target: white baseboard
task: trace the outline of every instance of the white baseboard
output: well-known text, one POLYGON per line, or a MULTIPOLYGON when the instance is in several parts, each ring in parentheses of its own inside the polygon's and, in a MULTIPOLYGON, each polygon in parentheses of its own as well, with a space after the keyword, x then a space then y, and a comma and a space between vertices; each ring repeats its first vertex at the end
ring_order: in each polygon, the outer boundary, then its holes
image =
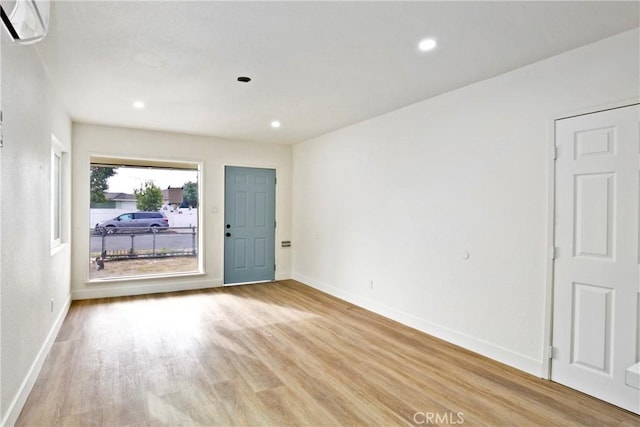
POLYGON ((71 295, 69 295, 62 308, 55 320, 46 338, 34 360, 16 395, 11 402, 5 415, 0 425, 4 427, 10 427, 14 426, 23 408, 40 372, 45 361, 53 345, 71 305, 71 295))
POLYGON ((72 290, 72 300, 91 299, 139 295, 169 292, 204 289, 222 286, 222 279, 191 280, 187 277, 183 276, 170 281, 162 280, 155 281, 141 280, 136 280, 100 283, 98 282, 87 284, 85 289, 80 289, 72 290))
POLYGON ((543 378, 547 375, 542 362, 512 351, 461 333, 431 322, 380 303, 351 293, 294 272, 293 279, 301 282, 331 295, 386 317, 410 327, 464 348, 538 377, 543 378))
POLYGON ((291 272, 283 272, 281 273, 277 273, 275 276, 275 280, 279 281, 280 280, 288 280, 292 278, 291 272))

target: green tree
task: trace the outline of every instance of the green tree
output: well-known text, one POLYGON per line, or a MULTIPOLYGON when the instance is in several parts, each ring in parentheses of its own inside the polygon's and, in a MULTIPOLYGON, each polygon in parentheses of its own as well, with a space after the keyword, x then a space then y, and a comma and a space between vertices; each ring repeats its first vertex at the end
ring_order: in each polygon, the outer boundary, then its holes
POLYGON ((189 181, 183 185, 183 202, 187 205, 194 208, 198 208, 198 184, 190 181, 189 181))
POLYGON ((90 202, 95 203, 101 203, 108 202, 105 193, 108 188, 108 179, 117 173, 115 167, 90 166, 90 202))
POLYGON ((144 211, 155 211, 159 210, 163 203, 163 196, 160 188, 154 185, 153 181, 147 180, 139 189, 135 189, 134 192, 137 200, 136 205, 137 209, 144 211))

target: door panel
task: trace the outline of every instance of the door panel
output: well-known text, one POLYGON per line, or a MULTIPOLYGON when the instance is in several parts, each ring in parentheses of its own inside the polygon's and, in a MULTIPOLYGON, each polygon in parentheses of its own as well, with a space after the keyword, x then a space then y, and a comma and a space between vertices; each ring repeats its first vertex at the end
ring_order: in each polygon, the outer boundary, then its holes
POLYGON ((224 284, 242 283, 274 280, 275 276, 275 170, 265 169, 234 167, 225 167, 225 261, 224 284))
POLYGON ((574 287, 574 313, 573 324, 572 363, 602 373, 611 374, 611 361, 612 309, 613 289, 591 285, 576 283, 574 287))
POLYGON ((640 360, 638 293, 640 289, 639 260, 639 214, 640 107, 636 106, 627 107, 556 121, 556 143, 558 150, 556 165, 556 199, 555 234, 556 258, 554 266, 554 302, 552 379, 556 381, 640 414, 640 390, 626 384, 625 371, 640 360))
POLYGON ((576 198, 574 219, 575 235, 574 255, 579 257, 590 256, 613 260, 613 219, 614 191, 614 181, 615 175, 611 173, 600 173, 596 174, 583 174, 575 176, 575 198, 576 198))

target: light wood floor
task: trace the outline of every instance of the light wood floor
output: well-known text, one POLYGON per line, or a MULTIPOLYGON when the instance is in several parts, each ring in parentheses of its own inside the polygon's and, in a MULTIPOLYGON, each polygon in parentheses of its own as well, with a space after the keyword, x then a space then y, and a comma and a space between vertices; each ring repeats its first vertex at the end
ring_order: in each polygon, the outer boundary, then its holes
POLYGON ((350 425, 375 426, 448 424, 518 426, 542 425, 640 426, 640 417, 557 384, 534 377, 479 356, 319 292, 292 280, 274 283, 178 293, 74 302, 42 371, 18 421, 18 425, 33 426, 56 425, 101 426, 150 425, 285 425, 318 426, 350 425))

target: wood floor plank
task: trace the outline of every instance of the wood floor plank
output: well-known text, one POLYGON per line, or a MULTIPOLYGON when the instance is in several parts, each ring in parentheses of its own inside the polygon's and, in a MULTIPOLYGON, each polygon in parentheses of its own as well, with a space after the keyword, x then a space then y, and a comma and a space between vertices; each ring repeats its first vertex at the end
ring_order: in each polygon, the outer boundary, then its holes
POLYGON ((183 292, 74 302, 19 418, 18 426, 214 426, 335 426, 391 426, 441 424, 512 426, 640 426, 640 417, 555 383, 534 377, 387 319, 288 279, 273 283, 183 292))

